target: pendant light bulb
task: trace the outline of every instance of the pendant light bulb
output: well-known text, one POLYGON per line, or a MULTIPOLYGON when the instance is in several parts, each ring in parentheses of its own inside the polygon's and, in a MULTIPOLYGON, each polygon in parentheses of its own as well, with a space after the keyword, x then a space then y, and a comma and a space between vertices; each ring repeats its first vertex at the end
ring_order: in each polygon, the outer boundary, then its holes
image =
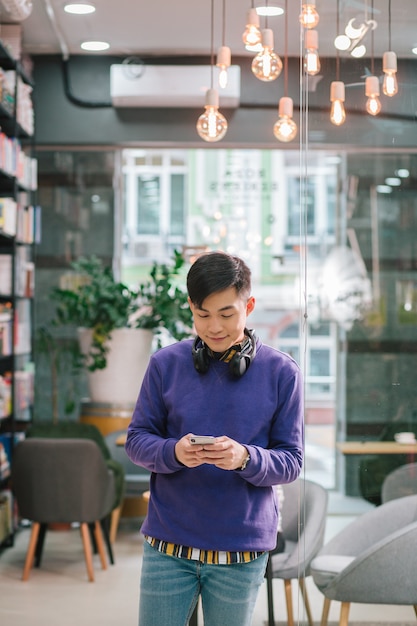
POLYGON ((279 111, 278 109, 279 119, 275 124, 273 129, 274 135, 279 141, 287 143, 293 140, 297 134, 297 126, 292 118, 293 114, 293 102, 291 98, 284 96, 279 100, 279 111))
POLYGON ((282 70, 282 62, 279 56, 274 51, 273 31, 270 29, 262 29, 262 49, 254 58, 252 62, 252 72, 259 80, 266 81, 271 81, 276 79, 280 74, 282 70))
POLYGON ((384 52, 383 59, 383 70, 384 74, 383 85, 383 93, 388 96, 391 97, 398 93, 398 84, 396 75, 397 69, 397 58, 396 53, 392 51, 384 52))
POLYGON ((345 84, 341 81, 333 81, 331 84, 330 94, 331 108, 330 116, 330 120, 334 125, 339 126, 343 124, 346 119, 346 115, 344 106, 345 96, 345 84))
POLYGON ((206 93, 206 101, 204 113, 198 118, 196 126, 199 136, 207 142, 215 142, 221 140, 226 134, 228 126, 227 121, 222 114, 218 111, 219 103, 219 99, 218 92, 214 89, 208 89, 206 93))
POLYGON ((227 46, 221 46, 218 50, 216 66, 220 69, 219 78, 219 86, 224 89, 227 85, 228 79, 227 70, 231 64, 231 49, 227 46))
POLYGON ((314 76, 320 72, 321 66, 318 51, 318 32, 315 30, 307 30, 305 34, 305 45, 306 51, 304 59, 304 68, 307 74, 314 76))
POLYGON ((319 15, 315 7, 315 3, 311 2, 310 3, 306 3, 302 5, 302 9, 299 18, 300 23, 304 28, 309 29, 315 29, 319 22, 319 15))
POLYGON ((253 47, 260 43, 262 38, 260 28, 259 17, 255 8, 251 8, 247 13, 247 21, 245 30, 242 35, 242 39, 245 46, 253 47))
POLYGON ((371 115, 375 116, 380 113, 381 109, 381 103, 379 99, 380 92, 379 87, 379 81, 378 77, 374 76, 367 76, 365 84, 365 92, 367 97, 366 108, 367 112, 371 115))

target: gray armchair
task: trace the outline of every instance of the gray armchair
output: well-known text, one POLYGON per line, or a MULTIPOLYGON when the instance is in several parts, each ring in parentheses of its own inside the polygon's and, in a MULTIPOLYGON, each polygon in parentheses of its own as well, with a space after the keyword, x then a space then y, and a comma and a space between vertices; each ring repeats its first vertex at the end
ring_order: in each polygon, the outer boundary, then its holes
POLYGON ((328 542, 311 563, 311 571, 315 584, 325 596, 321 626, 326 626, 330 607, 331 600, 341 601, 341 609, 339 626, 348 626, 350 603, 409 605, 413 606, 417 616, 417 494, 387 502, 367 512, 356 519, 328 542))
POLYGON ((387 475, 382 485, 381 496, 382 502, 387 502, 391 500, 410 495, 417 494, 417 463, 408 463, 397 468, 387 475))
POLYGON ((300 478, 292 483, 283 485, 284 499, 282 514, 282 534, 285 540, 285 547, 283 552, 271 551, 266 575, 267 583, 269 626, 275 626, 274 616, 272 578, 278 578, 284 581, 287 610, 288 626, 294 626, 294 622, 292 602, 292 580, 297 580, 303 597, 310 626, 313 624, 305 583, 305 578, 310 575, 310 563, 323 545, 327 513, 328 493, 320 484, 300 478))
POLYGON ((79 523, 83 544, 89 581, 94 581, 92 553, 89 526, 93 525, 94 537, 102 566, 105 570, 107 566, 100 521, 111 512, 115 498, 115 480, 113 472, 108 468, 99 447, 94 441, 86 439, 65 439, 31 438, 23 441, 15 447, 12 464, 12 485, 16 500, 20 517, 32 521, 32 529, 23 572, 23 581, 27 580, 34 561, 41 526, 53 523, 79 523))

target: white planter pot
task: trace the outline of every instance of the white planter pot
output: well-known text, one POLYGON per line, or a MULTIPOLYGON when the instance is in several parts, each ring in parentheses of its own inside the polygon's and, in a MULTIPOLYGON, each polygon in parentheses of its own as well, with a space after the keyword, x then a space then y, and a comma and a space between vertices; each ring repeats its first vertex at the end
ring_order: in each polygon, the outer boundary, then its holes
MULTIPOLYGON (((121 328, 113 331, 109 351, 107 355, 107 367, 103 370, 98 370, 94 372, 88 372, 89 400, 95 402, 125 405, 135 405, 141 383, 148 364, 152 348, 153 334, 152 330, 121 328)), ((78 332, 81 352, 87 355, 92 337, 92 329, 80 328, 78 332)))

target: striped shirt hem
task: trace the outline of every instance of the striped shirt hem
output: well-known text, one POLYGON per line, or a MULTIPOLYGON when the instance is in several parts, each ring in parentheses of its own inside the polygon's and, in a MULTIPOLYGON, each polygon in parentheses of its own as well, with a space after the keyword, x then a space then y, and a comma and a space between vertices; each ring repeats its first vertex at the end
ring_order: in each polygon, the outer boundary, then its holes
POLYGON ((264 551, 222 551, 204 550, 162 541, 146 535, 145 539, 153 548, 162 553, 179 558, 190 560, 195 560, 207 564, 213 564, 226 565, 251 562, 264 554, 264 551))

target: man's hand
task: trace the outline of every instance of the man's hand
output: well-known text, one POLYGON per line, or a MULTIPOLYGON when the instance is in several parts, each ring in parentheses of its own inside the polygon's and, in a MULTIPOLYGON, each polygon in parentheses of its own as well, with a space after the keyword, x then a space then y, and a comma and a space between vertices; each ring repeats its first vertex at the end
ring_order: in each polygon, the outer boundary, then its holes
POLYGON ((248 452, 244 446, 236 441, 226 436, 221 436, 216 438, 215 443, 203 445, 194 445, 190 443, 190 438, 193 434, 188 434, 179 440, 175 447, 175 452, 177 460, 187 467, 196 467, 206 463, 214 465, 220 469, 229 470, 239 469, 242 465, 247 456, 248 452))

